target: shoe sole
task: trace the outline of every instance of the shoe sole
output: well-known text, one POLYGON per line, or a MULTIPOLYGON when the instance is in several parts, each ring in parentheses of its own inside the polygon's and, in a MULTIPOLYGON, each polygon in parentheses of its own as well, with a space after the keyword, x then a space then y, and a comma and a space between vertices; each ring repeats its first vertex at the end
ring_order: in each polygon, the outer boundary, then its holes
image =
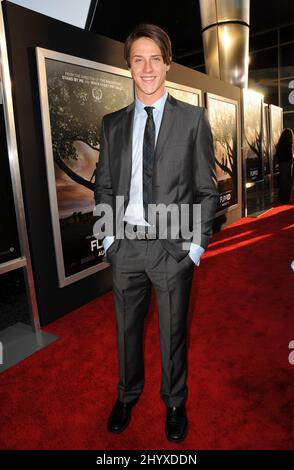
MULTIPOLYGON (((123 432, 127 427, 129 424, 131 420, 131 415, 130 413, 130 415, 128 420, 123 427, 118 430, 116 430, 112 429, 107 426, 107 431, 112 433, 115 434, 119 434, 123 432)), ((132 406, 130 412, 131 414, 132 410, 133 408, 137 403, 139 399, 140 398, 135 398, 137 399, 133 400, 132 406)))
POLYGON ((167 432, 167 428, 165 429, 167 440, 170 442, 176 443, 180 443, 180 442, 184 441, 187 436, 188 432, 188 424, 187 426, 183 436, 182 437, 178 439, 174 439, 169 436, 167 432))
POLYGON ((107 431, 112 433, 115 434, 119 434, 123 432, 127 427, 129 424, 131 420, 131 418, 129 418, 129 420, 125 423, 123 427, 118 430, 110 429, 112 428, 107 427, 107 431))

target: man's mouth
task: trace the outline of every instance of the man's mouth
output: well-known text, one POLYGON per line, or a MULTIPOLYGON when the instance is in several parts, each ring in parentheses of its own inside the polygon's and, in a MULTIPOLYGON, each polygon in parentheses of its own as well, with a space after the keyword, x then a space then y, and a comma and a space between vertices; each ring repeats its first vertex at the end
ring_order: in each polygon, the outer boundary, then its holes
POLYGON ((141 77, 142 81, 147 82, 151 82, 157 77, 151 76, 153 77, 141 77))

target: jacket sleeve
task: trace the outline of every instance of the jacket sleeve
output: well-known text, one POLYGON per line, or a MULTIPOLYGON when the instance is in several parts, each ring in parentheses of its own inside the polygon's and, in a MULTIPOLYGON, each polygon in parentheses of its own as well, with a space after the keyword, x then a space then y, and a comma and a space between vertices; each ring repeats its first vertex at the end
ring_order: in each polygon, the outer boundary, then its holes
MULTIPOLYGON (((104 235, 112 235, 114 212, 114 197, 112 183, 112 179, 110 167, 110 160, 109 143, 107 135, 105 117, 102 120, 100 142, 100 150, 99 159, 96 167, 95 184, 94 192, 95 204, 94 215, 97 216, 96 210, 98 205, 107 205, 108 214, 104 213, 107 221, 110 214, 111 214, 112 225, 106 224, 102 225, 104 235)), ((100 214, 97 220, 101 219, 104 215, 100 214)))
POLYGON ((196 232, 193 238, 196 244, 200 240, 200 245, 206 250, 210 239, 212 235, 214 218, 216 211, 218 199, 218 191, 215 164, 215 160, 212 135, 210 125, 207 118, 207 111, 203 108, 198 125, 194 147, 193 160, 193 204, 201 204, 201 222, 196 224, 196 232), (201 237, 198 235, 200 230, 201 237))
POLYGON ((95 198, 95 204, 108 204, 113 208, 113 194, 112 181, 110 169, 110 164, 109 145, 105 129, 105 118, 103 118, 101 128, 100 147, 100 151, 99 158, 96 169, 95 186, 94 192, 95 198))

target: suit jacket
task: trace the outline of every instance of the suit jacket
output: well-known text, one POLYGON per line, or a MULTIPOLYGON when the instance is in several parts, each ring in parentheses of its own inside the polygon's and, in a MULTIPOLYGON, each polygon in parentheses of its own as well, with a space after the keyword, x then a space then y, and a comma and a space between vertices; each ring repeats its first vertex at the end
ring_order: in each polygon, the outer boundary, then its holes
MULTIPOLYGON (((215 163, 211 131, 204 108, 193 106, 175 99, 168 94, 164 110, 155 150, 152 180, 152 204, 175 204, 180 208, 180 204, 188 204, 190 216, 190 229, 192 229, 193 204, 201 204, 201 235, 187 240, 183 239, 180 230, 177 239, 172 239, 168 232, 166 239, 161 239, 162 246, 178 261, 188 254, 189 249, 183 249, 183 242, 194 242, 206 249, 211 237, 218 196, 217 183, 215 173, 215 163)), ((134 102, 127 107, 113 113, 103 116, 99 160, 96 171, 95 194, 95 204, 107 203, 114 209, 114 235, 116 227, 115 218, 124 216, 116 213, 115 202, 115 196, 123 196, 124 200, 123 212, 125 212, 129 199, 132 163, 132 129, 135 106, 134 102)))

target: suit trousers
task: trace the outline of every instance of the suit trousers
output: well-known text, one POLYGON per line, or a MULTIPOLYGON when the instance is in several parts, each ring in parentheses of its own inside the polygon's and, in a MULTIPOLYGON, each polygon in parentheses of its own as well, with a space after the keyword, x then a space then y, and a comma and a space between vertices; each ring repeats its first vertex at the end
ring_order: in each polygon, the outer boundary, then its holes
POLYGON ((160 393, 161 397, 167 406, 180 406, 184 404, 187 398, 187 319, 194 264, 188 254, 178 263, 163 247, 160 240, 142 240, 125 238, 115 240, 107 251, 107 259, 112 266, 113 276, 113 291, 116 315, 119 371, 118 398, 123 402, 129 402, 139 397, 143 390, 144 382, 144 363, 143 346, 144 320, 148 312, 152 286, 155 290, 158 309, 158 318, 160 338, 161 366, 162 371, 160 393))

